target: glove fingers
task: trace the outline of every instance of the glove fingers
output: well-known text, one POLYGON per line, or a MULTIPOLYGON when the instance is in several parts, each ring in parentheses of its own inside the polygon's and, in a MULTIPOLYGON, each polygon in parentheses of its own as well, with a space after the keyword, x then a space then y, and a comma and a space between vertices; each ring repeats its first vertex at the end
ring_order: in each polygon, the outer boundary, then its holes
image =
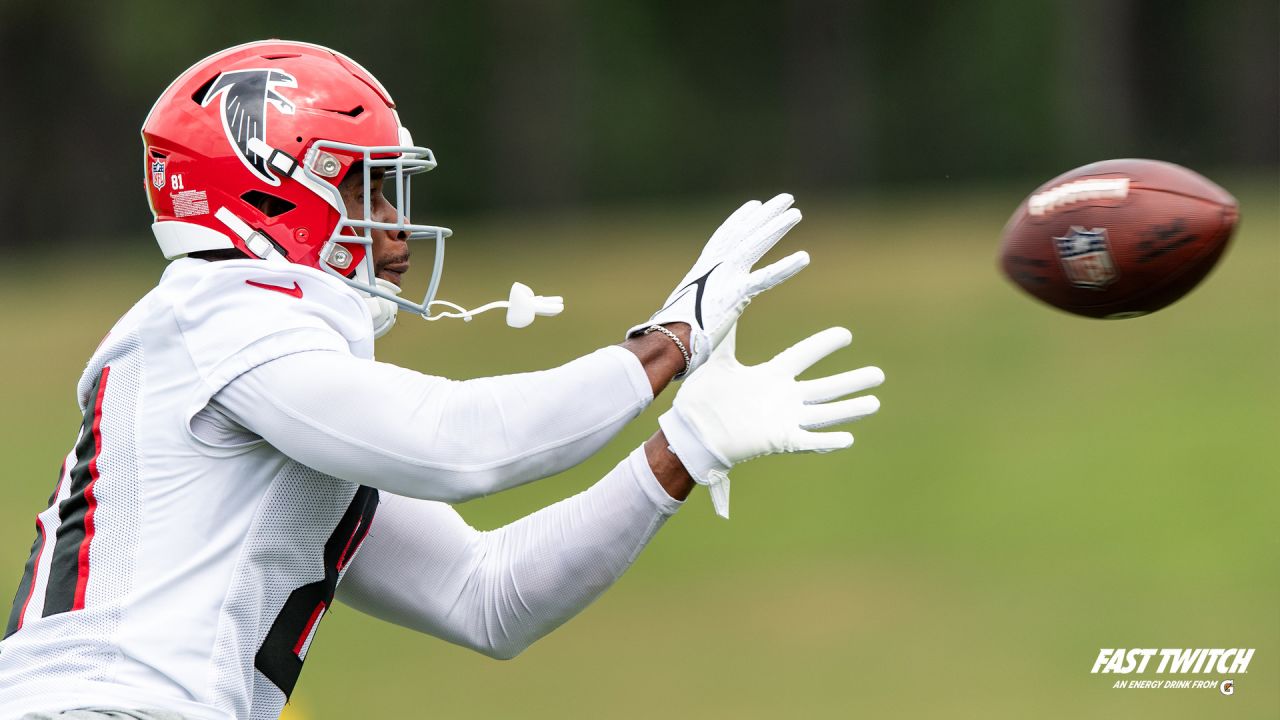
POLYGON ((754 272, 749 275, 746 294, 748 298, 753 298, 759 294, 785 281, 803 270, 810 263, 810 258, 807 252, 799 251, 754 272))
POLYGON ((807 403, 822 403, 882 385, 885 378, 883 371, 876 367, 871 366, 853 370, 826 377, 799 382, 801 393, 807 403))
POLYGON ((878 398, 872 395, 868 395, 830 403, 804 406, 800 414, 800 426, 808 431, 834 425, 854 421, 875 413, 879 409, 880 405, 878 398))
POLYGON ((760 209, 753 217, 753 227, 759 227, 773 219, 781 215, 793 205, 794 201, 794 197, 787 193, 781 193, 762 205, 760 209))
POLYGON ((824 453, 849 448, 854 442, 853 434, 846 432, 818 432, 801 431, 795 441, 796 451, 824 453))
POLYGON ((713 235, 708 244, 713 245, 726 238, 737 235, 740 226, 744 226, 747 220, 761 208, 762 204, 759 200, 750 200, 733 212, 721 225, 713 235))
POLYGON ((780 352, 768 363, 775 364, 794 376, 799 374, 826 356, 841 348, 848 346, 852 339, 850 331, 841 327, 833 327, 815 334, 780 352))
POLYGON ((741 265, 745 269, 749 269, 798 223, 802 220, 802 215, 799 209, 791 208, 774 217, 754 231, 744 242, 744 253, 741 265))

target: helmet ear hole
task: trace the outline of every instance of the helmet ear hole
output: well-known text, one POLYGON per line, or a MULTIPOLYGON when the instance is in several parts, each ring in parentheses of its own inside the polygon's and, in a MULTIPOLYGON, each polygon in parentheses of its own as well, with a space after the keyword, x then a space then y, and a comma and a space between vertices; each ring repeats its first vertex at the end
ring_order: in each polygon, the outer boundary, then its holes
POLYGON ((241 199, 268 217, 277 217, 294 209, 296 205, 282 198, 257 190, 252 190, 241 195, 241 199))

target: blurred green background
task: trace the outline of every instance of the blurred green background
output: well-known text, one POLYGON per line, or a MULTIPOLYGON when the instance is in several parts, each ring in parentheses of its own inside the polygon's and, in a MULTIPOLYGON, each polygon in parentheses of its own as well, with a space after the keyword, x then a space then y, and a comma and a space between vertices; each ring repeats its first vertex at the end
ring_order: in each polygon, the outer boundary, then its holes
MULTIPOLYGON (((456 379, 548 367, 612 342, 657 306, 723 216, 745 199, 791 189, 807 217, 773 255, 808 248, 815 265, 750 307, 740 330, 740 357, 750 363, 833 323, 851 327, 855 343, 813 372, 873 363, 887 370, 881 414, 855 428, 856 447, 836 455, 763 459, 734 470, 734 519, 720 522, 701 490, 659 535, 628 576, 583 614, 511 662, 500 663, 338 608, 325 623, 286 717, 1010 717, 1276 718, 1280 713, 1280 449, 1280 186, 1276 100, 1280 9, 1272 2, 675 3, 391 2, 367 9, 241 2, 171 6, 137 0, 89 5, 0 1, 2 125, 16 170, 0 175, 6 351, 0 355, 0 453, 10 467, 0 493, 0 597, 11 597, 56 469, 79 424, 73 387, 86 358, 117 317, 156 281, 164 265, 149 236, 136 131, 154 96, 191 61, 230 43, 271 35, 324 42, 355 56, 391 87, 416 138, 436 149, 442 167, 419 185, 415 207, 454 229, 441 296, 471 306, 504 294, 512 279, 567 298, 566 314, 516 332, 491 315, 467 324, 403 322, 379 347, 379 359, 456 379), (1113 156, 1155 156, 1202 170, 1240 198, 1244 223, 1221 267, 1187 299, 1151 317, 1111 323, 1074 318, 1036 304, 1000 279, 994 249, 1005 218, 1034 185, 1077 164, 1113 156), (1089 671, 1100 647, 1255 647, 1257 653, 1232 698, 1210 690, 1119 690, 1089 671)), ((652 432, 666 396, 596 457, 564 475, 461 507, 476 527, 493 527, 586 487, 652 432)))

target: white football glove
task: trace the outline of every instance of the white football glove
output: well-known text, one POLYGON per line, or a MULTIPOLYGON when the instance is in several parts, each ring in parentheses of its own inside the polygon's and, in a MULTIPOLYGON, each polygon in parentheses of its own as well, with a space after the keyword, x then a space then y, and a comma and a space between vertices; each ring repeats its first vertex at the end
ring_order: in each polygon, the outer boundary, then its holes
POLYGON ((767 454, 803 452, 824 453, 852 446, 853 436, 847 432, 812 432, 819 428, 856 420, 876 412, 881 404, 873 394, 832 402, 827 402, 881 385, 885 374, 877 367, 865 367, 814 380, 795 380, 796 376, 826 356, 852 342, 850 331, 842 327, 829 328, 797 343, 763 364, 745 367, 734 358, 734 325, 701 371, 682 385, 670 410, 660 416, 659 423, 671 448, 697 483, 709 486, 716 514, 728 518, 729 503, 729 469, 738 463, 767 454))
POLYGON ((651 325, 684 322, 691 326, 690 369, 680 377, 690 374, 704 363, 728 332, 752 298, 793 276, 809 263, 809 255, 802 250, 752 273, 751 267, 802 219, 800 211, 790 207, 795 200, 790 194, 780 194, 768 202, 750 201, 733 213, 712 236, 695 264, 668 298, 663 307, 646 322, 629 329, 628 338, 643 331, 651 325))

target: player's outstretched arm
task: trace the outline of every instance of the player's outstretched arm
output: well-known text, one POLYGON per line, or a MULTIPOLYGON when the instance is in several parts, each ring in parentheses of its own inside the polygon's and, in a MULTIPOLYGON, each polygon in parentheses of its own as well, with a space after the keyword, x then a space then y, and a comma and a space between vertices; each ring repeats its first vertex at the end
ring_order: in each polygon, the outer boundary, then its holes
POLYGON ((593 454, 652 401, 651 380, 632 352, 614 345, 550 370, 461 381, 453 381, 331 351, 300 352, 275 359, 237 377, 215 395, 210 405, 298 462, 324 473, 412 497, 458 503, 562 471, 593 454))
POLYGON ((814 380, 796 381, 795 376, 850 341, 848 330, 833 328, 803 340, 762 365, 747 367, 733 359, 733 331, 698 376, 683 386, 672 411, 661 420, 675 434, 658 433, 590 489, 493 532, 472 530, 448 505, 390 496, 339 589, 339 598, 364 612, 500 658, 512 657, 586 607, 621 576, 697 481, 705 483, 712 472, 725 476, 733 465, 766 453, 823 452, 850 446, 849 433, 812 431, 875 413, 879 403, 873 395, 828 402, 879 385, 884 375, 876 368, 864 368, 814 380))
POLYGON ((499 658, 510 658, 578 613, 621 576, 694 485, 659 433, 587 490, 494 531, 474 531, 448 504, 386 495, 371 530, 338 589, 338 599, 366 613, 499 658))

